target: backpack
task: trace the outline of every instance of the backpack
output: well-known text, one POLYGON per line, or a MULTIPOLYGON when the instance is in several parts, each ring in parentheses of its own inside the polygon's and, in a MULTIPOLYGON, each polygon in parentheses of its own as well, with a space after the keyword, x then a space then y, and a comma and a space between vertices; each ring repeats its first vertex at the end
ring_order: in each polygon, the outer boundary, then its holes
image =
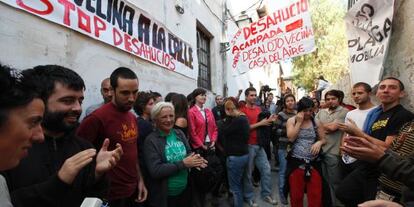
POLYGON ((224 173, 224 168, 219 158, 215 153, 216 152, 212 150, 208 150, 204 151, 200 150, 199 153, 208 163, 207 167, 199 170, 194 168, 195 169, 191 169, 191 173, 190 175, 193 182, 193 184, 200 192, 205 193, 211 192, 215 187, 221 183, 224 173))
MULTIPOLYGON (((257 133, 258 145, 262 147, 265 147, 270 145, 272 133, 272 126, 262 126, 257 128, 257 133)), ((258 122, 259 122, 264 119, 269 118, 271 115, 269 111, 265 110, 261 112, 260 112, 258 116, 258 122)))

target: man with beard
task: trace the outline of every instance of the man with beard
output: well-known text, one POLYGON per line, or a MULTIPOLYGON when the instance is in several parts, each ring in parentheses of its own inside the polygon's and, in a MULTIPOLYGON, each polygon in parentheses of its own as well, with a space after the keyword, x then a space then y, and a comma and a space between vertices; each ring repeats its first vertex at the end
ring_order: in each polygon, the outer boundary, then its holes
MULTIPOLYGON (((413 119, 414 115, 400 104, 400 100, 405 96, 404 85, 399 79, 393 77, 389 77, 382 80, 378 85, 376 96, 381 103, 378 107, 374 108, 367 116, 362 130, 357 127, 352 123, 348 124, 346 131, 349 135, 360 137, 368 140, 368 141, 385 149, 388 148, 397 136, 401 127, 406 123, 413 119)), ((350 173, 341 183, 340 187, 336 190, 336 194, 341 201, 347 206, 355 206, 365 201, 375 199, 378 185, 378 178, 380 175, 377 164, 361 161, 358 165, 355 170, 350 173)))
POLYGON ((87 116, 100 107, 105 104, 111 101, 112 99, 112 95, 110 91, 111 89, 110 80, 109 78, 105 78, 101 83, 101 88, 100 90, 102 97, 104 101, 100 103, 93 105, 90 106, 86 109, 85 113, 85 117, 87 116))
POLYGON ((224 110, 224 105, 223 107, 224 101, 224 100, 223 96, 219 95, 218 94, 215 98, 215 101, 216 105, 212 110, 212 112, 216 121, 217 122, 223 119, 225 115, 224 110))
POLYGON ((322 172, 323 176, 329 184, 332 206, 338 206, 339 204, 335 198, 335 190, 340 181, 340 173, 338 165, 340 159, 340 155, 339 150, 342 138, 343 132, 339 128, 339 123, 344 123, 346 114, 347 114, 348 110, 340 106, 342 96, 340 91, 336 90, 329 90, 325 95, 325 100, 328 105, 328 109, 323 109, 319 111, 315 118, 318 123, 325 129, 326 135, 326 139, 327 143, 322 147, 323 152, 322 167, 322 172))
POLYGON ((112 88, 113 97, 112 102, 105 104, 83 120, 77 131, 78 135, 92 142, 98 149, 102 144, 103 140, 108 137, 114 142, 120 143, 125 153, 117 166, 108 173, 111 185, 107 198, 111 207, 124 207, 135 206, 137 202, 142 202, 146 200, 147 193, 138 163, 137 148, 137 141, 138 131, 136 117, 130 111, 134 104, 137 96, 139 83, 136 74, 131 70, 124 67, 120 67, 113 71, 110 77, 110 81, 112 88))
POLYGON ((6 173, 6 178, 10 189, 12 202, 16 206, 79 206, 85 197, 101 197, 108 185, 103 175, 116 165, 122 154, 122 149, 119 143, 114 151, 108 151, 109 140, 107 139, 98 153, 89 142, 79 138, 74 133, 81 110, 81 105, 83 98, 84 83, 80 76, 70 69, 55 65, 46 65, 23 71, 23 76, 37 77, 42 85, 42 98, 45 103, 46 110, 42 124, 45 138, 43 143, 36 144, 29 150, 27 158, 23 159, 18 167, 6 173))

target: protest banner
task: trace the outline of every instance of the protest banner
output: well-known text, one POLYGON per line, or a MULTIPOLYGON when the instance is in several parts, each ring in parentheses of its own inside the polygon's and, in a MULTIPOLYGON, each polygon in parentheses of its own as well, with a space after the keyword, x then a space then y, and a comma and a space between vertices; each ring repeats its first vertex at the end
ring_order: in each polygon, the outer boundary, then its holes
POLYGON ((308 0, 289 0, 287 5, 281 8, 276 8, 274 12, 245 27, 238 30, 230 39, 230 54, 232 62, 232 68, 241 73, 254 68, 260 67, 286 59, 306 54, 315 50, 314 35, 310 15, 309 4, 308 0))
POLYGON ((35 15, 47 20, 64 26, 122 50, 167 69, 195 79, 197 72, 193 69, 195 60, 193 47, 188 43, 176 36, 161 23, 154 19, 148 14, 134 5, 126 1, 118 0, 26 0, 0 0, 2 2, 16 8, 35 15))
POLYGON ((386 56, 391 33, 393 14, 394 0, 358 0, 348 12, 345 18, 347 30, 349 57, 351 80, 353 84, 359 82, 365 82, 373 86, 378 83, 381 78, 383 70, 383 64, 386 56))

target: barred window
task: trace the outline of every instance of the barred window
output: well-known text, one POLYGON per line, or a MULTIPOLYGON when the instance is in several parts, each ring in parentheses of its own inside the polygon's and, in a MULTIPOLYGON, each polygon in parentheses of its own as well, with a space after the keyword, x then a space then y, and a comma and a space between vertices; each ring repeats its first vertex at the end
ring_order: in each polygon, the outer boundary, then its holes
POLYGON ((198 86, 206 89, 211 90, 211 73, 210 52, 210 38, 202 31, 198 29, 197 30, 197 51, 199 67, 197 84, 198 86))

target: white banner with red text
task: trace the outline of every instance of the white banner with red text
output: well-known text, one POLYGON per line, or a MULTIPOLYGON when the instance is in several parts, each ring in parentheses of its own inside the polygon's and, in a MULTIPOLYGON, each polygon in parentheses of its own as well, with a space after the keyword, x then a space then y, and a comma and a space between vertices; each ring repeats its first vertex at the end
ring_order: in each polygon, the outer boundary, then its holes
POLYGON ((276 63, 282 60, 306 54, 315 50, 314 33, 312 26, 309 4, 308 0, 286 0, 281 7, 277 8, 270 14, 262 18, 246 27, 240 29, 234 34, 230 34, 230 49, 229 53, 231 58, 233 70, 239 73, 244 73, 251 69, 261 67, 271 63, 276 63))
POLYGON ((184 75, 194 79, 197 77, 197 71, 193 69, 195 60, 195 52, 192 46, 175 35, 162 24, 154 19, 147 13, 127 1, 117 0, 112 1, 102 0, 96 0, 92 1, 86 0, 0 0, 1 2, 30 13, 52 22, 59 24, 127 52, 135 56, 167 69, 184 75))
POLYGON ((381 78, 383 70, 383 64, 386 56, 389 43, 391 36, 392 24, 393 16, 394 0, 358 0, 347 13, 345 18, 347 30, 350 70, 352 84, 359 82, 365 82, 373 86, 378 83, 381 78))

